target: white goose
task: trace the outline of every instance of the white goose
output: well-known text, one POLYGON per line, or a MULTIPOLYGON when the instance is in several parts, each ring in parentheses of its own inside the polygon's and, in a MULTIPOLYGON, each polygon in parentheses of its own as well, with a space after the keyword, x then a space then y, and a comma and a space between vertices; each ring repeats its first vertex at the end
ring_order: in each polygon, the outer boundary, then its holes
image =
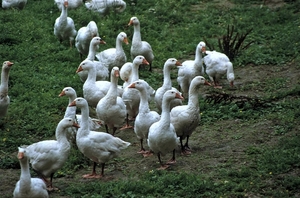
POLYGON ((65 163, 68 158, 71 147, 66 135, 66 127, 75 127, 79 128, 79 125, 75 123, 74 119, 70 118, 63 118, 58 124, 55 132, 56 140, 46 140, 35 143, 28 146, 26 148, 27 153, 32 167, 47 184, 50 191, 55 189, 52 184, 52 180, 55 172, 61 168, 65 163), (50 181, 47 180, 47 177, 50 177, 50 181))
MULTIPOLYGON (((88 72, 88 76, 86 80, 83 85, 83 94, 84 98, 88 101, 89 106, 96 108, 97 105, 100 100, 101 99, 106 95, 109 89, 111 82, 107 81, 96 81, 96 67, 94 62, 86 59, 87 60, 82 61, 77 70, 76 73, 87 70, 86 71, 88 72)), ((118 88, 118 92, 119 96, 122 96, 123 92, 123 88, 119 87, 118 88)))
POLYGON ((172 109, 170 114, 171 118, 171 122, 173 125, 175 129, 177 135, 180 139, 181 149, 182 154, 190 154, 190 149, 188 143, 189 138, 193 132, 198 126, 200 121, 200 114, 199 101, 198 97, 200 92, 199 93, 199 88, 203 85, 209 85, 211 84, 207 82, 204 77, 200 76, 196 76, 191 82, 189 89, 188 105, 177 106, 172 109), (187 137, 186 142, 184 146, 182 142, 187 137))
POLYGON ((139 92, 140 97, 139 112, 137 116, 136 117, 134 125, 134 131, 137 137, 140 141, 141 150, 137 153, 140 153, 146 156, 150 155, 151 153, 150 151, 146 151, 143 146, 143 140, 147 140, 148 138, 149 129, 152 124, 160 120, 160 116, 157 112, 149 110, 148 91, 148 83, 143 80, 139 80, 132 83, 127 87, 130 88, 134 88, 138 90, 139 92))
POLYGON ((204 69, 203 64, 202 53, 204 53, 206 49, 206 47, 205 43, 201 41, 197 46, 196 49, 195 56, 195 60, 187 60, 182 63, 182 67, 179 67, 177 81, 180 87, 184 97, 187 97, 188 95, 189 87, 192 80, 195 76, 205 75, 204 74, 204 69))
POLYGON ((142 41, 141 36, 140 27, 140 23, 137 17, 132 17, 128 25, 133 25, 134 29, 134 33, 133 34, 131 50, 130 51, 132 60, 133 59, 139 55, 143 55, 149 63, 150 66, 149 71, 152 71, 152 63, 154 59, 154 56, 153 51, 151 46, 148 42, 144 41, 142 41))
POLYGON ((88 123, 89 109, 87 101, 83 98, 79 97, 74 100, 69 106, 75 106, 81 109, 82 120, 81 124, 81 128, 77 131, 76 142, 79 149, 85 156, 94 162, 93 169, 91 174, 83 175, 84 178, 98 178, 104 176, 104 167, 107 162, 113 158, 117 157, 121 150, 125 149, 131 144, 128 142, 126 142, 108 133, 104 132, 100 132, 90 131, 89 125, 88 123), (100 163, 102 167, 101 174, 99 175, 96 174, 96 169, 97 163, 100 163))
MULTIPOLYGON (((71 87, 65 87, 61 92, 59 95, 59 97, 66 96, 69 98, 69 102, 65 112, 64 118, 73 118, 80 126, 81 120, 81 116, 80 114, 76 114, 76 107, 70 107, 69 104, 77 98, 77 95, 75 90, 71 87)), ((75 142, 76 140, 77 127, 69 127, 68 129, 67 127, 68 134, 67 132, 67 137, 70 142, 75 142)), ((101 121, 98 119, 93 118, 89 117, 89 123, 91 130, 98 130, 101 126, 101 121)))
POLYGON ((104 16, 108 14, 111 10, 116 12, 119 13, 123 12, 126 8, 126 2, 122 0, 87 0, 85 3, 86 8, 92 11, 97 12, 104 16))
POLYGON ((183 98, 180 93, 173 90, 169 90, 167 91, 166 91, 163 97, 162 111, 160 120, 159 121, 152 124, 149 129, 148 140, 148 145, 153 152, 157 154, 161 167, 158 169, 165 169, 169 167, 168 163, 169 164, 171 164, 176 162, 175 157, 175 150, 177 146, 178 139, 177 138, 176 132, 173 125, 170 122, 170 102, 176 98, 180 99, 184 99, 183 98), (163 164, 161 160, 161 155, 164 155, 172 151, 173 151, 173 155, 171 159, 167 164, 163 164))
POLYGON ((26 149, 19 147, 18 150, 18 154, 17 156, 19 160, 21 168, 21 172, 20 179, 16 184, 13 194, 13 198, 22 198, 26 197, 35 198, 48 198, 49 196, 47 190, 46 185, 42 179, 38 178, 31 178, 31 176, 29 168, 29 158, 28 158, 26 149))
MULTIPOLYGON (((139 111, 139 107, 140 99, 138 90, 134 89, 129 89, 128 87, 124 87, 122 98, 126 106, 127 113, 126 124, 122 129, 126 128, 130 128, 133 127, 129 125, 129 119, 134 120, 137 115, 139 111)), ((130 83, 134 81, 139 80, 139 66, 142 64, 147 65, 149 64, 145 58, 140 55, 135 57, 132 63, 131 76, 131 82, 127 81, 130 83)), ((154 91, 154 89, 148 85, 148 98, 150 101, 152 95, 154 91)))
MULTIPOLYGON (((68 0, 68 9, 75 9, 83 5, 83 1, 81 0, 68 0)), ((57 6, 60 11, 62 10, 64 2, 64 0, 54 0, 54 2, 57 6)))
MULTIPOLYGON (((88 55, 89 51, 90 43, 93 37, 99 36, 97 24, 96 25, 95 21, 91 21, 86 25, 88 26, 81 27, 78 31, 75 40, 75 46, 80 54, 82 60, 82 56, 87 55, 88 55)), ((98 48, 96 50, 100 47, 97 44, 98 48)))
MULTIPOLYGON (((96 61, 95 58, 96 51, 99 47, 100 44, 105 44, 105 40, 104 42, 100 37, 94 37, 90 42, 89 51, 88 55, 86 59, 94 62, 96 69, 95 73, 96 77, 96 80, 106 80, 109 76, 109 71, 107 67, 102 63, 100 61, 96 61)), ((85 82, 88 76, 88 71, 82 71, 78 73, 78 74, 82 82, 85 82)))
POLYGON ((224 54, 219 52, 213 51, 206 51, 206 55, 207 54, 204 58, 204 63, 206 66, 206 72, 210 79, 214 84, 215 89, 216 88, 222 88, 222 86, 220 86, 219 81, 222 76, 226 74, 231 87, 233 87, 234 83, 235 75, 234 76, 233 66, 228 57, 224 54))
POLYGON ((54 29, 54 34, 59 40, 61 42, 68 39, 70 43, 70 48, 72 48, 72 43, 77 33, 76 29, 75 28, 74 22, 72 18, 68 17, 68 12, 67 14, 68 6, 68 0, 64 0, 63 9, 62 9, 60 17, 59 17, 55 20, 54 29))
POLYGON ((127 112, 126 111, 126 107, 121 97, 118 96, 118 88, 119 68, 114 66, 111 72, 111 82, 110 87, 107 93, 98 103, 96 109, 96 111, 98 118, 104 122, 106 128, 106 132, 108 132, 108 128, 114 129, 112 135, 114 135, 117 129, 118 128, 122 126, 126 117, 127 112))
MULTIPOLYGON (((164 79, 163 77, 163 85, 156 90, 154 98, 155 103, 159 113, 162 111, 162 101, 164 93, 168 90, 171 90, 178 91, 176 88, 172 87, 172 83, 171 79, 170 74, 172 68, 177 66, 181 66, 181 63, 174 58, 170 58, 165 62, 163 70, 164 79)), ((182 105, 182 100, 177 99, 173 101, 171 101, 170 108, 172 108, 175 106, 182 105)))
POLYGON ((127 62, 124 64, 123 65, 120 70, 120 78, 124 81, 123 84, 123 88, 127 87, 132 81, 131 79, 132 77, 132 62, 127 62))
POLYGON ((2 8, 4 9, 13 8, 17 8, 23 10, 27 3, 27 0, 2 0, 2 8))
POLYGON ((9 72, 11 68, 14 63, 13 63, 9 61, 5 61, 4 63, 3 61, 1 76, 0 93, 0 118, 6 116, 8 109, 8 108, 10 104, 10 98, 8 95, 8 88, 9 72))
POLYGON ((123 49, 122 45, 123 41, 127 46, 128 42, 127 36, 125 32, 121 32, 117 35, 116 42, 116 47, 107 49, 101 52, 96 54, 96 58, 102 63, 106 65, 110 72, 112 68, 116 66, 117 67, 122 67, 122 65, 126 63, 127 59, 126 55, 123 49))

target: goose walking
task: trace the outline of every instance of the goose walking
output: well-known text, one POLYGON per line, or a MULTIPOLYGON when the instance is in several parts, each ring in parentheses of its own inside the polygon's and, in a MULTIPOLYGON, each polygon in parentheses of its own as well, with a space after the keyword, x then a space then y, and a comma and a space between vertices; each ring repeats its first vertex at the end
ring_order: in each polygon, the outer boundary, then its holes
POLYGON ((75 127, 79 128, 80 126, 71 118, 63 118, 58 124, 55 132, 56 140, 46 140, 35 143, 28 146, 26 148, 31 165, 34 171, 44 180, 47 185, 49 191, 56 190, 52 184, 53 177, 56 171, 58 170, 64 165, 68 158, 70 151, 71 147, 70 143, 67 138, 66 131, 66 127, 75 127), (50 177, 50 181, 48 181, 47 177, 50 177))
POLYGON ((62 9, 60 17, 59 17, 55 20, 54 29, 54 35, 59 39, 60 43, 65 40, 69 40, 70 44, 70 48, 72 48, 72 44, 77 33, 77 31, 75 28, 74 22, 72 18, 68 17, 68 11, 67 13, 68 7, 68 0, 64 0, 63 9, 62 9))
POLYGON ((176 162, 175 157, 175 150, 177 146, 177 142, 178 142, 176 133, 175 129, 173 125, 170 121, 170 102, 176 98, 180 99, 184 99, 183 98, 179 92, 173 90, 169 90, 164 93, 162 105, 162 110, 161 117, 159 121, 152 124, 149 129, 148 140, 148 145, 151 150, 152 151, 157 154, 161 167, 158 169, 165 169, 169 167, 169 164, 171 164, 176 162), (161 155, 164 155, 170 152, 174 152, 171 159, 167 164, 163 164, 161 159, 161 155))
POLYGON ((143 154, 144 156, 148 156, 152 154, 151 151, 146 151, 143 145, 143 141, 148 139, 148 135, 150 126, 154 123, 160 120, 160 116, 156 111, 152 111, 149 109, 148 90, 148 84, 146 81, 142 80, 137 80, 129 85, 128 88, 130 89, 134 88, 138 90, 140 96, 139 111, 138 115, 136 117, 134 125, 134 131, 137 137, 140 141, 140 149, 139 153, 143 154))
POLYGON ((177 135, 180 139, 181 149, 182 154, 190 154, 190 150, 191 150, 188 144, 188 142, 189 138, 194 131, 199 125, 200 119, 200 114, 199 101, 198 97, 200 92, 199 90, 202 85, 209 85, 211 84, 207 82, 204 77, 200 76, 196 76, 191 82, 189 89, 188 103, 187 105, 177 106, 173 108, 172 109, 170 113, 171 122, 173 125, 175 129, 177 135), (184 146, 182 142, 186 137, 186 142, 184 146))
POLYGON ((132 41, 132 45, 130 50, 131 56, 131 57, 133 60, 136 56, 141 55, 145 57, 145 59, 149 62, 150 68, 149 66, 149 71, 152 71, 152 63, 154 59, 154 56, 152 48, 150 44, 146 41, 142 41, 141 37, 140 24, 140 23, 137 17, 133 16, 135 17, 131 17, 130 22, 129 20, 128 26, 133 25, 134 29, 134 31, 132 41))
POLYGON ((75 106, 81 109, 82 120, 81 127, 78 131, 76 138, 76 142, 79 149, 83 154, 93 162, 93 166, 92 173, 90 174, 83 175, 83 178, 100 178, 104 176, 104 170, 105 164, 114 158, 118 156, 122 150, 127 148, 131 143, 124 141, 117 137, 105 132, 99 132, 91 131, 88 123, 89 109, 87 101, 83 98, 79 97, 74 100, 69 106, 75 106), (101 164, 101 174, 96 174, 96 167, 98 163, 101 164))

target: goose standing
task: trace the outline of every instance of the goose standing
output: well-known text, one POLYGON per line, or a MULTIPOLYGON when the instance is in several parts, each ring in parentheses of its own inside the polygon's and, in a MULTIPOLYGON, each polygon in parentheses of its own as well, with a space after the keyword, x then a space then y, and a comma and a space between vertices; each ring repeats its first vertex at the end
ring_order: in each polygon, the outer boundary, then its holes
POLYGON ((126 2, 122 0, 87 0, 85 4, 86 8, 92 11, 100 13, 103 17, 104 16, 108 15, 111 10, 116 12, 119 13, 123 12, 126 8, 126 2))
POLYGON ((180 87, 184 97, 187 97, 188 95, 189 87, 191 82, 195 76, 205 75, 204 74, 204 69, 203 64, 202 53, 204 53, 206 49, 206 47, 205 43, 201 41, 197 46, 196 49, 195 56, 195 60, 187 60, 182 63, 182 68, 181 66, 178 70, 178 74, 177 81, 180 87))
MULTIPOLYGON (((75 45, 77 49, 80 54, 81 60, 84 55, 88 55, 89 51, 90 43, 93 37, 99 37, 98 28, 96 23, 94 22, 96 21, 91 21, 86 25, 88 26, 81 27, 78 31, 75 40, 75 45)), ((97 44, 98 48, 94 49, 97 50, 99 47, 97 44)))
POLYGON ((25 5, 26 7, 27 1, 28 0, 2 0, 2 8, 4 9, 13 8, 17 8, 21 10, 24 9, 25 5))
POLYGON ((216 88, 222 88, 222 86, 220 86, 219 81, 222 76, 226 74, 231 87, 233 87, 234 83, 235 75, 234 76, 233 66, 228 57, 224 54, 219 52, 213 51, 206 51, 206 55, 207 54, 204 58, 204 63, 206 66, 206 72, 210 79, 214 84, 215 89, 216 88))
MULTIPOLYGON (((59 97, 66 96, 69 98, 69 102, 65 112, 64 118, 73 118, 80 126, 81 120, 81 116, 80 114, 76 114, 76 107, 70 107, 69 104, 77 98, 77 95, 75 90, 71 87, 65 87, 61 92, 59 95, 59 97)), ((67 137, 70 142, 76 142, 76 138, 77 128, 75 127, 71 127, 67 128, 67 137)), ((89 123, 91 130, 98 130, 101 126, 101 122, 99 119, 91 118, 89 116, 89 123)))
POLYGON ((109 71, 115 66, 120 68, 124 64, 125 64, 127 60, 126 55, 123 49, 122 45, 123 41, 126 45, 128 45, 128 41, 127 36, 125 32, 121 32, 117 35, 116 42, 116 47, 107 49, 97 54, 96 53, 96 57, 101 63, 105 64, 109 71))
POLYGON ((68 158, 71 147, 66 135, 66 127, 75 127, 79 128, 79 125, 75 123, 75 121, 71 118, 63 118, 58 124, 55 132, 56 140, 46 140, 35 143, 30 145, 26 147, 32 168, 34 169, 45 182, 48 186, 48 191, 55 190, 52 184, 52 180, 55 172, 61 168, 65 163, 68 158), (50 181, 47 180, 47 177, 50 177, 50 181))
POLYGON ((183 99, 179 92, 173 90, 169 90, 164 93, 162 104, 162 110, 161 117, 159 121, 152 124, 149 129, 148 140, 148 145, 151 150, 152 151, 157 154, 161 167, 158 169, 165 169, 169 167, 168 163, 169 164, 171 164, 176 162, 175 157, 175 149, 177 146, 177 137, 175 129, 173 125, 171 124, 170 119, 170 102, 176 98, 181 99, 183 99), (172 151, 173 151, 173 155, 171 159, 167 164, 163 164, 161 160, 161 155, 164 155, 172 151))
POLYGON ((203 85, 209 85, 211 84, 207 82, 204 77, 200 76, 196 76, 191 82, 189 89, 188 105, 177 106, 172 109, 170 115, 171 119, 171 123, 172 123, 175 129, 177 135, 180 139, 181 149, 182 154, 190 154, 190 148, 188 144, 189 137, 190 137, 194 130, 198 127, 200 120, 200 112, 198 94, 199 96, 199 88, 203 85), (182 142, 186 137, 186 142, 184 146, 182 142))
MULTIPOLYGON (((168 90, 171 90, 178 91, 176 88, 172 87, 172 83, 171 79, 170 74, 172 67, 181 66, 181 63, 174 58, 170 58, 165 62, 163 70, 164 79, 163 77, 163 85, 156 90, 154 100, 159 113, 162 111, 162 101, 164 93, 168 90)), ((173 101, 171 101, 170 108, 172 108, 175 106, 182 105, 182 100, 177 99, 173 101)))
MULTIPOLYGON (((95 73, 96 77, 96 80, 106 80, 109 76, 109 71, 107 67, 101 62, 100 61, 96 61, 95 58, 96 51, 99 47, 100 44, 105 44, 105 40, 104 42, 100 37, 94 37, 90 42, 89 50, 88 55, 86 59, 94 62, 96 69, 95 73)), ((82 71, 78 73, 78 74, 82 82, 85 82, 88 76, 88 71, 82 71)))
MULTIPOLYGON (((75 9, 83 5, 83 0, 68 0, 68 9, 75 9)), ((54 2, 57 6, 60 11, 62 10, 64 5, 63 4, 64 0, 54 0, 54 2)))
POLYGON ((134 88, 138 90, 139 91, 140 99, 139 108, 139 112, 135 120, 134 127, 134 131, 137 137, 140 141, 141 150, 137 153, 140 153, 146 156, 150 155, 151 153, 150 151, 146 151, 143 146, 143 140, 147 140, 148 138, 149 129, 152 124, 160 120, 160 116, 157 112, 149 110, 148 91, 148 83, 143 80, 139 80, 132 83, 127 87, 130 88, 134 88))
POLYGON ((127 112, 126 111, 126 107, 121 97, 118 96, 118 88, 119 68, 114 66, 111 72, 111 82, 110 87, 107 93, 98 103, 96 109, 96 111, 98 118, 104 122, 106 128, 106 132, 108 132, 108 128, 114 129, 112 135, 114 135, 118 127, 122 126, 126 117, 127 112))
MULTIPOLYGON (((139 107, 140 99, 138 90, 134 89, 129 89, 128 87, 124 87, 122 98, 126 106, 127 113, 126 122, 126 127, 125 125, 123 129, 125 128, 129 128, 133 127, 129 125, 129 119, 134 120, 137 115, 139 111, 139 107)), ((140 55, 135 57, 132 63, 131 76, 131 82, 138 80, 139 80, 139 66, 142 64, 146 65, 150 64, 147 61, 143 56, 140 55)), ((151 95, 154 91, 154 89, 152 89, 148 84, 148 91, 149 89, 148 96, 149 100, 151 99, 151 95)))
POLYGON ((13 194, 13 198, 22 198, 26 197, 35 198, 48 198, 49 196, 47 190, 46 185, 42 179, 38 178, 31 178, 31 176, 29 168, 29 161, 26 151, 27 153, 26 149, 19 147, 18 150, 18 154, 17 156, 19 160, 21 168, 21 172, 20 179, 16 184, 13 194))
POLYGON ((8 88, 9 72, 11 68, 14 63, 13 63, 9 61, 5 61, 4 63, 3 61, 1 76, 0 93, 0 118, 6 116, 10 102, 10 98, 8 95, 8 88))
POLYGON ((152 71, 152 63, 154 59, 154 56, 153 51, 151 46, 148 42, 144 41, 142 41, 141 36, 140 27, 140 23, 137 17, 132 17, 128 25, 133 25, 134 29, 133 37, 132 40, 132 44, 130 52, 131 53, 131 57, 133 60, 136 56, 140 55, 144 56, 149 63, 150 66, 149 71, 152 71))
MULTIPOLYGON (((77 70, 76 73, 83 71, 87 71, 88 73, 87 79, 85 81, 83 85, 83 94, 84 98, 88 101, 89 106, 96 108, 97 105, 100 100, 101 99, 106 95, 110 87, 111 82, 107 81, 96 81, 96 67, 94 62, 86 59, 87 60, 82 61, 77 70)), ((119 96, 122 96, 123 90, 123 88, 119 87, 118 88, 118 92, 119 96)))
POLYGON ((64 40, 66 40, 68 39, 70 43, 70 48, 72 48, 72 43, 77 33, 77 31, 76 31, 73 19, 69 17, 68 16, 67 9, 68 11, 68 0, 64 0, 63 9, 62 9, 60 17, 59 17, 55 20, 54 29, 54 35, 59 39, 60 43, 64 40))
POLYGON ((81 124, 81 128, 77 131, 76 142, 79 149, 85 156, 94 162, 93 169, 91 174, 83 175, 84 178, 99 178, 104 176, 104 168, 106 163, 113 158, 117 157, 121 150, 125 149, 131 144, 128 142, 126 142, 108 133, 104 132, 100 132, 90 131, 90 128, 88 122, 89 113, 89 109, 87 101, 83 98, 79 97, 74 100, 69 106, 75 106, 81 109, 82 120, 81 124), (100 163, 102 168, 100 175, 96 174, 96 169, 97 163, 100 163))

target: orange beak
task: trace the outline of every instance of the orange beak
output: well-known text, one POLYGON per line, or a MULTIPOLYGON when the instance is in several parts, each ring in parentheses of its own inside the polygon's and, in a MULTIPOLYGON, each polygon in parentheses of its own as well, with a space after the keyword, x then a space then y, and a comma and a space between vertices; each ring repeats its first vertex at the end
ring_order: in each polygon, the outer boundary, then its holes
POLYGON ((184 98, 180 95, 182 94, 176 93, 175 98, 180 98, 178 99, 184 100, 184 98))
POLYGON ((63 90, 59 95, 59 97, 66 95, 65 94, 65 92, 63 90))
POLYGON ((131 19, 128 24, 128 26, 132 25, 133 23, 133 21, 131 19))
POLYGON ((74 106, 76 106, 76 101, 74 101, 70 103, 69 106, 69 107, 74 106))
POLYGON ((128 87, 129 88, 135 88, 135 83, 131 83, 128 87))
POLYGON ((74 121, 73 126, 73 127, 80 128, 80 126, 76 123, 74 121))
POLYGON ((125 37, 123 41, 127 46, 129 43, 127 37, 125 37))
POLYGON ((181 62, 177 61, 176 61, 175 65, 178 66, 182 66, 181 62))
POLYGON ((76 71, 76 73, 78 73, 82 71, 83 71, 83 69, 81 65, 80 65, 76 71))
POLYGON ((149 65, 149 62, 145 59, 144 58, 142 63, 148 65, 149 65))
POLYGON ((212 84, 207 81, 206 82, 205 80, 204 85, 212 86, 210 85, 212 84))

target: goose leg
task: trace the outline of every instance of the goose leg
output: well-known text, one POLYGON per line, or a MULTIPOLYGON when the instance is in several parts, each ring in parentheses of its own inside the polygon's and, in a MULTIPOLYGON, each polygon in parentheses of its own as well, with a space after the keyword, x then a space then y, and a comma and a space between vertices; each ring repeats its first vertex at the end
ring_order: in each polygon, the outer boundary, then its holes
POLYGON ((101 178, 102 176, 102 174, 98 175, 97 176, 96 169, 97 164, 95 161, 93 164, 93 169, 91 174, 86 174, 81 177, 86 178, 101 178))
POLYGON ((160 153, 157 154, 161 167, 157 169, 160 170, 164 170, 168 168, 170 166, 166 164, 163 164, 161 160, 160 153))
POLYGON ((54 174, 55 173, 51 173, 50 177, 50 181, 48 187, 47 185, 47 190, 50 191, 58 190, 58 188, 54 188, 52 182, 54 174))
POLYGON ((175 152, 175 148, 173 151, 172 158, 166 163, 168 164, 172 164, 176 163, 175 154, 176 150, 175 152))
POLYGON ((141 148, 140 151, 136 152, 138 153, 143 154, 146 152, 144 148, 143 147, 143 139, 140 139, 140 144, 141 148))
POLYGON ((133 127, 129 125, 129 117, 128 119, 129 115, 127 113, 126 118, 126 125, 121 128, 120 130, 128 129, 133 128, 133 127))

